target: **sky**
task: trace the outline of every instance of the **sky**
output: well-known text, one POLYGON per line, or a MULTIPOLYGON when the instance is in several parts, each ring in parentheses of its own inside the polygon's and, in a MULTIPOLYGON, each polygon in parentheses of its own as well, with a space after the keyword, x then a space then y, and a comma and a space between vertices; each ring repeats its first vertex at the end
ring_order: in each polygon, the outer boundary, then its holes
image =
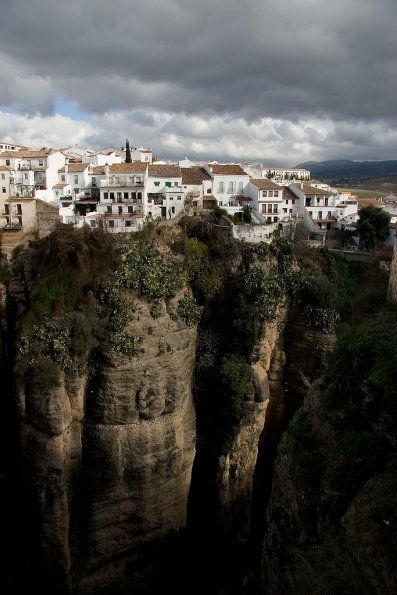
POLYGON ((151 146, 156 157, 170 159, 260 161, 269 165, 292 165, 309 160, 341 159, 397 159, 397 0, 35 0, 0 0, 0 139, 40 147, 80 145, 98 148, 123 145, 127 137, 134 146, 151 146))

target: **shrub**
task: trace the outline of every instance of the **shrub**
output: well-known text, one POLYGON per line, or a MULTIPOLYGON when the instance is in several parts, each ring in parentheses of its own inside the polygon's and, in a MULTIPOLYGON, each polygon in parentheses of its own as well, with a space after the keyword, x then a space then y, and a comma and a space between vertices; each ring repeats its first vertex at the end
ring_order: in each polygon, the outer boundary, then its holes
POLYGON ((122 355, 127 357, 131 359, 133 357, 139 352, 138 347, 142 340, 142 337, 135 335, 129 334, 125 332, 119 333, 115 336, 112 346, 112 351, 117 355, 122 355))
POLYGON ((187 326, 193 326, 198 323, 202 315, 203 307, 199 306, 196 302, 194 298, 188 295, 185 295, 179 300, 177 310, 177 315, 185 319, 187 326))
POLYGON ((221 380, 223 387, 225 408, 226 413, 236 418, 240 415, 246 387, 251 375, 250 366, 241 358, 233 354, 223 356, 220 372, 221 380))

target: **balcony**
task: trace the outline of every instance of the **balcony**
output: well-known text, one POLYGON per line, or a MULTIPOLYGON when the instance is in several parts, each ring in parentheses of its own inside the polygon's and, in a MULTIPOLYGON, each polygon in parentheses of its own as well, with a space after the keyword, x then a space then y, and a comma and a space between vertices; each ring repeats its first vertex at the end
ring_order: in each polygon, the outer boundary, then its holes
POLYGON ((106 213, 108 212, 104 213, 106 219, 134 219, 143 218, 143 213, 139 212, 131 213, 106 213))
POLYGON ((144 181, 136 182, 138 181, 133 181, 133 182, 126 180, 113 181, 107 180, 100 180, 100 187, 105 188, 107 187, 112 188, 143 188, 144 186, 144 181))

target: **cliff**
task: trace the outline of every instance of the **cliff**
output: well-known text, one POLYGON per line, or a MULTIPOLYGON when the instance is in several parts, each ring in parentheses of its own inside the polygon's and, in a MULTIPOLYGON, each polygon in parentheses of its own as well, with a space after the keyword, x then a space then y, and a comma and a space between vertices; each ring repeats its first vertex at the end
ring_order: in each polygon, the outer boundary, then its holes
POLYGON ((397 515, 395 450, 396 446, 394 423, 396 412, 397 317, 395 311, 373 301, 373 308, 354 326, 341 335, 330 365, 322 379, 313 385, 281 441, 274 467, 274 477, 268 507, 263 562, 266 589, 269 593, 280 594, 288 592, 307 593, 395 593, 397 584, 396 534, 394 528, 397 515))
POLYGON ((9 271, 2 316, 2 370, 6 379, 7 401, 17 405, 22 481, 14 480, 18 508, 29 543, 26 578, 42 589, 64 593, 122 592, 151 593, 163 587, 178 592, 264 593, 312 592, 315 577, 326 572, 317 562, 332 557, 336 573, 347 550, 355 555, 353 540, 366 544, 366 556, 377 558, 377 545, 386 563, 376 562, 387 580, 391 566, 387 545, 366 531, 380 511, 391 522, 382 508, 392 489, 393 432, 391 428, 395 341, 383 342, 394 327, 393 313, 382 311, 376 319, 379 329, 365 325, 385 300, 385 281, 375 274, 321 251, 295 246, 283 237, 269 245, 240 243, 201 219, 191 218, 180 226, 154 225, 129 238, 59 226, 53 234, 16 253, 9 271), (336 332, 348 334, 335 350, 336 332), (380 504, 374 512, 370 505, 373 493, 380 504), (390 367, 381 367, 387 353, 390 367))
MULTIPOLYGON (((84 269, 82 254, 92 248, 83 237, 70 237, 70 231, 61 229, 48 240, 22 252, 14 267, 9 286, 9 297, 17 316, 16 335, 19 339, 16 357, 18 410, 21 424, 20 433, 25 481, 34 512, 34 525, 38 533, 46 585, 58 592, 94 592, 98 586, 125 584, 129 579, 127 569, 140 559, 143 545, 154 543, 186 525, 187 503, 195 446, 195 415, 192 396, 192 377, 195 358, 196 326, 187 322, 186 313, 178 314, 179 303, 186 301, 184 289, 175 289, 166 301, 159 299, 154 303, 143 286, 135 290, 124 285, 116 300, 97 278, 95 300, 93 278, 95 263, 88 263, 93 253, 84 256, 88 269, 84 269), (51 301, 52 319, 42 316, 43 297, 58 280, 59 265, 67 268, 62 274, 69 278, 72 286, 75 268, 82 280, 78 303, 63 304, 62 326, 56 315, 56 303, 51 301), (120 331, 114 324, 115 312, 122 318, 120 331), (41 286, 41 280, 48 275, 52 285, 41 286), (67 242, 67 262, 60 256, 67 242), (35 249, 40 252, 40 262, 36 261, 35 249), (92 320, 87 330, 84 325, 91 316, 92 320), (73 324, 77 321, 79 326, 73 335, 73 324), (81 362, 74 360, 76 352, 80 354, 81 362)), ((106 271, 104 279, 116 274, 132 274, 132 264, 126 256, 122 262, 112 261, 115 270, 106 271)), ((153 252, 147 275, 154 274, 162 278, 161 259, 153 252)), ((99 257, 106 259, 101 247, 99 257)))

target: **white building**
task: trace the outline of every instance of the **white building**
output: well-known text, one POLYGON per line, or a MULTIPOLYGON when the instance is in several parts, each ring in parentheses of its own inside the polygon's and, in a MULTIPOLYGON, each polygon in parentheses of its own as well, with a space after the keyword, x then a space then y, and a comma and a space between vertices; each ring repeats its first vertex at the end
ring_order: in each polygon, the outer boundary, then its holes
POLYGON ((5 151, 15 151, 28 150, 29 148, 25 146, 19 145, 15 143, 8 141, 0 141, 0 153, 2 153, 5 151))
POLYGON ((251 179, 249 185, 249 194, 252 200, 251 206, 255 209, 265 218, 267 223, 277 222, 283 218, 285 214, 283 211, 284 201, 284 188, 265 178, 259 179, 251 179))
POLYGON ((50 202, 53 200, 53 187, 58 181, 58 170, 65 162, 65 158, 63 154, 58 151, 54 151, 42 150, 38 151, 28 150, 30 151, 6 152, 0 153, 0 166, 5 166, 10 168, 10 196, 23 197, 34 197, 50 202))
POLYGON ((185 167, 181 168, 182 172, 182 187, 186 205, 191 205, 193 212, 195 213, 202 208, 208 206, 206 203, 210 202, 210 207, 214 207, 216 200, 212 193, 213 181, 211 176, 203 166, 193 166, 191 167, 185 167))
POLYGON ((224 208, 231 214, 241 211, 243 207, 250 199, 248 188, 250 179, 249 175, 237 164, 226 164, 210 163, 205 166, 206 171, 211 175, 213 181, 212 188, 213 197, 215 197, 217 206, 224 208))
POLYGON ((180 167, 176 165, 162 164, 155 163, 148 166, 148 176, 146 185, 147 215, 153 218, 164 218, 168 219, 176 216, 180 213, 184 206, 184 194, 182 184, 182 172, 180 167))
MULTIPOLYGON (((116 233, 138 231, 143 225, 143 220, 146 215, 145 186, 148 164, 139 162, 104 165, 104 177, 99 180, 100 199, 97 208, 99 219, 109 231, 116 233)), ((96 173, 95 177, 100 174, 96 173)))

